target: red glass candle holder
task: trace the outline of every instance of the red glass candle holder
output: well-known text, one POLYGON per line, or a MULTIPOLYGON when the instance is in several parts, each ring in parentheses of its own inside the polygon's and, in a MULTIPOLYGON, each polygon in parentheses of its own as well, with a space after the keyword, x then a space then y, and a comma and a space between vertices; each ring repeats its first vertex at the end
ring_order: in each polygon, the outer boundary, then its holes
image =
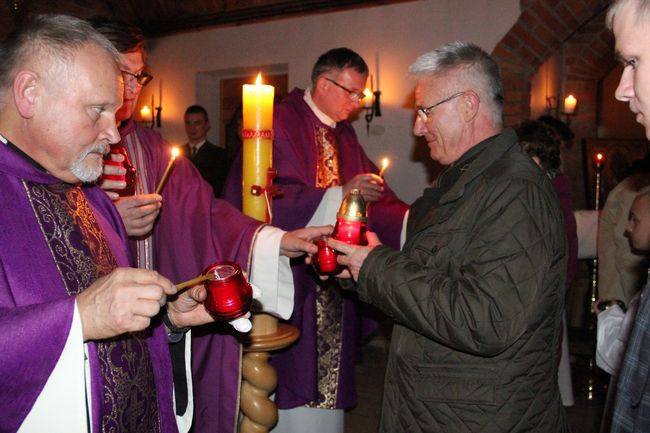
MULTIPOLYGON (((126 181, 126 176, 124 175, 114 175, 104 174, 103 173, 102 178, 107 180, 126 181)), ((120 162, 114 161, 110 159, 107 159, 103 161, 105 165, 109 165, 114 166, 121 167, 124 165, 120 162)))
POLYGON ((252 288, 244 276, 241 268, 237 263, 225 261, 215 263, 204 270, 203 274, 209 277, 204 283, 207 293, 207 297, 204 304, 206 308, 215 318, 223 320, 233 320, 242 316, 247 313, 250 309, 252 301, 252 288))
POLYGON ((126 188, 119 190, 113 190, 122 197, 135 195, 136 183, 136 170, 129 159, 125 147, 112 146, 109 154, 104 157, 104 164, 114 166, 123 167, 127 172, 121 176, 103 174, 101 179, 122 181, 126 182, 126 188), (112 160, 110 154, 122 154, 124 158, 123 162, 117 162, 112 160))
POLYGON ((340 270, 337 262, 335 250, 327 245, 327 237, 322 237, 315 242, 318 248, 318 252, 314 257, 314 263, 318 272, 321 274, 334 274, 339 272, 340 270))
POLYGON ((366 222, 354 220, 349 220, 342 218, 337 218, 337 222, 332 237, 338 240, 355 245, 367 245, 366 232, 366 222))

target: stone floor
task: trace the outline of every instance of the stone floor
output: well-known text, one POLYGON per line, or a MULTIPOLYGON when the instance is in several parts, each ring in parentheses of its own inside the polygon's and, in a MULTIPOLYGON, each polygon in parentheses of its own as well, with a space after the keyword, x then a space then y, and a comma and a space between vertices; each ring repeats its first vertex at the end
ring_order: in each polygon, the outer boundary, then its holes
MULTIPOLYGON (((569 338, 572 366, 573 386, 575 401, 575 405, 566 409, 572 432, 577 433, 598 433, 600 421, 605 399, 608 376, 595 367, 595 371, 589 368, 589 356, 593 347, 592 338, 588 331, 570 329, 569 338)), ((357 367, 356 376, 359 395, 359 405, 345 414, 345 433, 376 433, 380 416, 383 381, 387 356, 387 349, 384 338, 376 337, 365 346, 362 361, 357 367)))

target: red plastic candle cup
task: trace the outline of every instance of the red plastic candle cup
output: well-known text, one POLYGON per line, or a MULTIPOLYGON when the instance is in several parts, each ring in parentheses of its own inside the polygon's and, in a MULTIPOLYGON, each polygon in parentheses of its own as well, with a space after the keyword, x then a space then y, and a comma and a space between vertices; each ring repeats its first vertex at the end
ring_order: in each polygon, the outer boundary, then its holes
POLYGON ((207 297, 204 304, 206 308, 216 319, 225 320, 233 320, 242 316, 247 313, 250 309, 252 301, 252 288, 244 276, 241 268, 237 263, 225 261, 215 263, 204 270, 203 274, 209 277, 204 283, 207 293, 207 297))
MULTIPOLYGON (((126 177, 125 174, 121 175, 111 175, 103 174, 102 177, 103 179, 107 180, 126 181, 126 177)), ((114 160, 109 159, 105 159, 104 162, 105 165, 117 166, 118 167, 123 167, 123 166, 122 162, 112 161, 114 160)))
POLYGON ((315 242, 318 248, 318 251, 315 257, 315 264, 317 269, 320 274, 329 274, 338 273, 338 266, 336 258, 336 254, 335 250, 327 245, 327 237, 322 237, 315 242))
POLYGON ((364 222, 352 220, 347 220, 342 218, 338 218, 333 237, 338 240, 355 245, 364 245, 367 243, 365 235, 366 229, 366 223, 364 222))

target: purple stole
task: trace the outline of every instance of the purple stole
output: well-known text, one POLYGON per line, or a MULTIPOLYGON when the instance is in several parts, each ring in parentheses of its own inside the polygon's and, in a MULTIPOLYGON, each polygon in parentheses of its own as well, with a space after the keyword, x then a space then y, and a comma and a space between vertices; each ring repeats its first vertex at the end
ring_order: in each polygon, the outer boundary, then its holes
MULTIPOLYGON (((45 238, 49 240, 50 248, 61 272, 68 296, 77 295, 99 278, 108 274, 117 267, 117 262, 103 233, 97 222, 91 209, 80 188, 65 184, 56 184, 48 187, 41 184, 26 183, 26 188, 45 238)), ((161 431, 151 357, 145 340, 151 331, 146 330, 141 332, 125 334, 109 339, 95 342, 103 386, 102 419, 102 431, 127 433, 139 430, 156 433, 161 431)))
MULTIPOLYGON (((365 309, 369 306, 357 302, 350 293, 340 294, 332 281, 320 284, 311 267, 297 262, 292 265, 295 289, 293 314, 289 322, 301 330, 301 337, 293 346, 273 355, 272 362, 278 373, 278 384, 275 401, 279 408, 286 409, 306 405, 314 407, 345 409, 355 406, 354 364, 359 355, 361 334, 370 330, 375 323, 365 309)), ((332 128, 321 123, 303 99, 304 91, 295 88, 276 108, 274 115, 273 163, 278 172, 277 184, 282 188, 284 195, 273 202, 273 224, 285 230, 293 230, 305 226, 313 215, 329 185, 343 184, 357 174, 368 172, 378 173, 377 167, 367 158, 350 123, 345 121, 332 128), (332 158, 326 142, 337 146, 337 158, 332 158), (339 183, 328 183, 335 165, 339 183)), ((378 233, 382 242, 398 248, 403 216, 407 207, 386 185, 383 199, 369 207, 369 229, 378 233)), ((241 185, 242 173, 241 152, 232 167, 224 188, 223 197, 241 209, 241 185)))
MULTIPOLYGON (((116 267, 128 264, 120 218, 111 203, 101 189, 66 185, 49 175, 36 169, 24 158, 0 143, 0 181, 3 185, 0 201, 0 224, 3 228, 0 235, 0 323, 6 331, 0 339, 4 352, 0 357, 0 402, 3 408, 0 431, 15 431, 31 409, 58 359, 67 339, 72 320, 74 304, 73 296, 116 267)), ((135 335, 124 335, 114 339, 88 343, 93 418, 90 422, 94 432, 106 430, 129 432, 145 428, 149 431, 169 433, 177 432, 175 421, 171 408, 171 378, 169 356, 164 330, 157 326, 135 335)))

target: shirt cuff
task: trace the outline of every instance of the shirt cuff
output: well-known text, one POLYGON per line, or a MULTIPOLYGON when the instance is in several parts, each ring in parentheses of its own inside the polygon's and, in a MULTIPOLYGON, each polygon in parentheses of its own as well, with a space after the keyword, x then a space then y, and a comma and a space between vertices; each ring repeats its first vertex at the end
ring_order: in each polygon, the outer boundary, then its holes
POLYGON ((293 311, 293 300, 294 292, 293 277, 289 262, 289 258, 279 255, 281 239, 286 232, 275 227, 265 225, 259 232, 253 247, 253 252, 250 281, 261 290, 261 296, 255 300, 257 305, 263 312, 274 315, 282 319, 289 319, 293 311))

